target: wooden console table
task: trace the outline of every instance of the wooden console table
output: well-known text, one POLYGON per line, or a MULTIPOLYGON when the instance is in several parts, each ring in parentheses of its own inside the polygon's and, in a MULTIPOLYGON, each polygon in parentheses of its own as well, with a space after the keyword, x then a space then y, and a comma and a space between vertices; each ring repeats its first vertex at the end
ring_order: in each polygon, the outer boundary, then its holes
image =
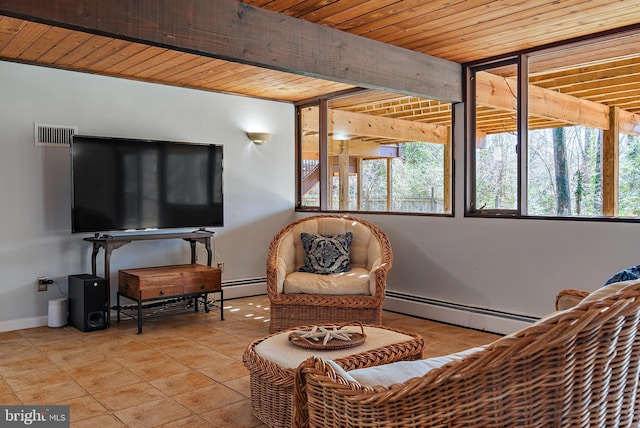
POLYGON ((113 250, 117 249, 133 241, 141 241, 167 239, 182 239, 190 243, 191 251, 191 263, 196 263, 196 244, 200 243, 205 246, 207 253, 207 266, 211 266, 212 257, 211 239, 215 233, 202 229, 193 232, 175 233, 142 234, 102 235, 97 234, 93 237, 84 238, 85 241, 91 242, 93 247, 91 259, 92 274, 97 277, 97 270, 96 261, 100 248, 104 249, 104 276, 107 286, 107 328, 110 324, 111 299, 110 288, 110 261, 113 250))
POLYGON ((121 295, 137 302, 138 334, 142 333, 143 308, 145 303, 156 301, 164 301, 168 299, 177 298, 184 300, 190 299, 193 301, 194 311, 198 312, 198 299, 203 299, 203 305, 205 312, 209 312, 207 297, 209 293, 220 293, 219 307, 221 320, 224 319, 223 311, 224 303, 223 291, 221 285, 221 269, 195 264, 178 265, 119 270, 118 274, 117 313, 117 319, 119 323, 121 310, 120 299, 121 295))

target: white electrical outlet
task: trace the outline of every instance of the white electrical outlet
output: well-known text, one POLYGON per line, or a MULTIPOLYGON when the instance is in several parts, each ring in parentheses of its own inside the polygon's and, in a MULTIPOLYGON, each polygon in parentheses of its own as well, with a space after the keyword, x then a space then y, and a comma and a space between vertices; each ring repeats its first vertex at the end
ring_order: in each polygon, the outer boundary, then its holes
POLYGON ((48 285, 49 281, 47 277, 38 277, 37 280, 37 291, 47 291, 48 289, 48 285))

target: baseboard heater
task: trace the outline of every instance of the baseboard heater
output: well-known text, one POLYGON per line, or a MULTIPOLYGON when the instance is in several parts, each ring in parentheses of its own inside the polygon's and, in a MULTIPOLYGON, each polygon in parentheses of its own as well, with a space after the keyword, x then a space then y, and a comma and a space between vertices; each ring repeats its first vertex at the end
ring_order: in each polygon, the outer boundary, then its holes
POLYGON ((479 330, 503 334, 508 334, 528 326, 540 318, 536 317, 457 303, 408 294, 387 290, 383 309, 432 320, 479 330))
POLYGON ((222 284, 225 300, 230 299, 260 295, 266 294, 266 277, 259 277, 257 278, 251 278, 223 281, 222 284))

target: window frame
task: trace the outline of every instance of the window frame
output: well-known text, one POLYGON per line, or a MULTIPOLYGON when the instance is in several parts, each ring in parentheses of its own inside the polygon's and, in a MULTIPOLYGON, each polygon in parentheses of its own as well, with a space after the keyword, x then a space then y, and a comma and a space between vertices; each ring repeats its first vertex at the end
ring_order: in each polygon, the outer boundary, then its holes
POLYGON ((516 205, 516 209, 489 209, 477 208, 476 167, 476 115, 477 111, 475 102, 476 96, 476 73, 498 67, 515 65, 518 67, 519 59, 517 55, 492 61, 486 61, 473 66, 464 66, 465 80, 465 116, 464 121, 466 125, 465 140, 465 182, 466 186, 465 193, 465 216, 476 217, 522 217, 522 204, 521 191, 522 185, 521 174, 524 163, 521 157, 523 142, 520 138, 521 130, 520 110, 521 90, 520 79, 518 79, 518 91, 517 102, 518 106, 517 125, 518 130, 516 147, 518 152, 518 158, 516 168, 518 177, 516 205))
POLYGON ((450 211, 442 213, 432 212, 414 212, 350 210, 331 209, 329 203, 330 193, 328 187, 329 170, 330 166, 328 158, 329 130, 328 116, 330 101, 369 90, 365 88, 355 88, 350 90, 334 93, 294 103, 295 111, 295 177, 296 181, 295 190, 295 210, 301 212, 375 214, 412 216, 455 217, 455 165, 454 160, 455 138, 455 116, 454 112, 456 103, 447 101, 451 106, 451 119, 449 159, 450 164, 448 181, 445 178, 445 185, 449 184, 449 197, 450 211), (316 105, 319 109, 319 160, 320 164, 319 175, 320 182, 319 195, 320 201, 318 206, 303 206, 302 181, 303 177, 302 166, 302 146, 303 140, 301 109, 316 105))
MULTIPOLYGON (((528 70, 529 58, 539 55, 566 50, 575 47, 584 46, 640 33, 640 26, 600 33, 501 56, 463 64, 465 141, 464 162, 465 191, 464 192, 464 217, 497 218, 517 218, 543 220, 557 220, 640 223, 640 217, 620 217, 617 213, 606 215, 605 201, 618 208, 618 183, 604 183, 608 173, 604 170, 607 156, 611 157, 611 152, 619 153, 617 149, 606 148, 606 138, 603 138, 601 156, 603 168, 601 175, 602 196, 603 202, 602 213, 596 216, 531 215, 527 213, 528 165, 528 125, 529 121, 528 102, 529 75, 528 70), (518 181, 517 208, 513 210, 505 209, 476 209, 476 156, 475 152, 476 142, 476 91, 475 76, 477 72, 497 67, 501 65, 511 65, 515 62, 517 69, 518 96, 517 103, 517 137, 518 163, 517 167, 518 181)), ((613 175, 619 175, 619 159, 614 159, 609 167, 614 169, 613 175)), ((614 144, 619 144, 619 133, 618 138, 614 144)))

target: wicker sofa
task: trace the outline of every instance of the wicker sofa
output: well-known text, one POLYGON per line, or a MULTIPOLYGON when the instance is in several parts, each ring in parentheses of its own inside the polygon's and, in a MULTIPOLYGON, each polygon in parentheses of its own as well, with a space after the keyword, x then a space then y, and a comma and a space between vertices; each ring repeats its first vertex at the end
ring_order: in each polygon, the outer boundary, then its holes
MULTIPOLYGON (((406 380, 396 383, 378 373, 372 378, 372 370, 386 368, 387 374, 400 372, 398 364, 424 364, 425 360, 362 369, 345 372, 329 360, 313 357, 298 367, 295 388, 295 418, 297 426, 326 427, 462 427, 477 426, 508 427, 637 427, 640 423, 640 360, 640 336, 638 332, 640 317, 640 280, 610 284, 593 292, 570 308, 551 314, 523 330, 504 337, 484 347, 468 351, 464 354, 441 357, 439 363, 415 376, 405 373, 406 380), (361 376, 369 370, 369 378, 361 376)), ((575 292, 563 294, 577 298, 575 292)))
POLYGON ((392 265, 392 252, 390 242, 382 230, 373 224, 352 216, 327 214, 301 218, 287 225, 271 240, 267 258, 267 293, 271 303, 270 326, 271 333, 299 325, 338 323, 344 322, 358 321, 364 324, 381 325, 382 305, 384 300, 387 274, 392 265), (301 238, 301 233, 328 235, 344 234, 349 232, 353 235, 350 251, 350 271, 325 275, 299 271, 305 262, 306 253, 301 238), (312 284, 315 291, 301 291, 301 284, 312 284))

